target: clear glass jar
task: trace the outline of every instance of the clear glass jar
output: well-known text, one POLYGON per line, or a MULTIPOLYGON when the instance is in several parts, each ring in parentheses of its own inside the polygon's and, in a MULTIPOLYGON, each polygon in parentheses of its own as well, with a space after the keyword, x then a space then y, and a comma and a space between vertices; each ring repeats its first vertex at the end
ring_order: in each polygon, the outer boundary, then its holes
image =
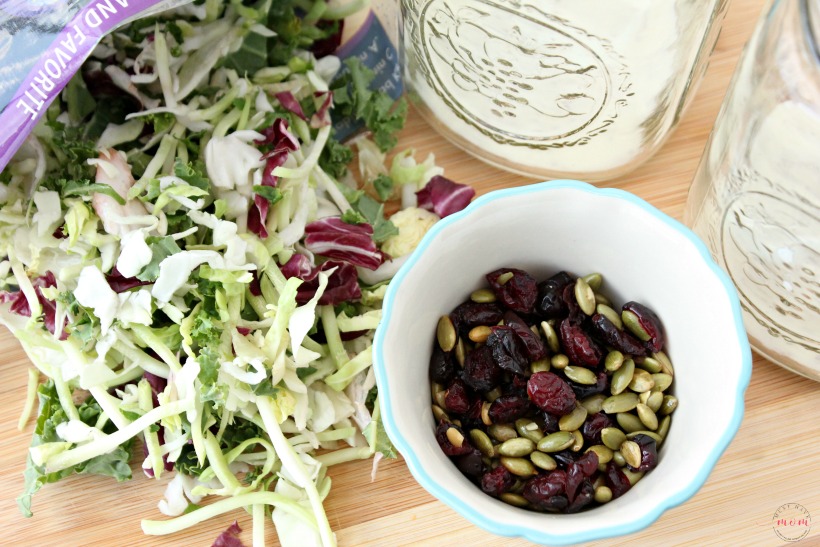
POLYGON ((637 167, 659 148, 676 123, 704 70, 718 33, 728 0, 622 0, 616 1, 584 0, 401 0, 400 42, 406 89, 424 118, 448 139, 477 157, 499 167, 540 178, 567 177, 596 181, 617 177, 637 167))
POLYGON ((684 220, 705 240, 719 264, 728 272, 739 291, 746 327, 753 347, 766 357, 798 373, 820 380, 820 48, 820 0, 779 0, 765 12, 740 61, 691 187, 684 220))

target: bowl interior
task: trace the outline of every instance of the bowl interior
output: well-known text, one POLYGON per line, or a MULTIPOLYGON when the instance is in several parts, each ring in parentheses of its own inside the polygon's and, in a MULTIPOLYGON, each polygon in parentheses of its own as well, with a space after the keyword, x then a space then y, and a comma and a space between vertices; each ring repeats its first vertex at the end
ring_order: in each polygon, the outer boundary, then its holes
POLYGON ((699 488, 739 426, 751 360, 733 288, 709 258, 704 247, 686 228, 630 194, 615 190, 600 190, 577 182, 554 182, 492 193, 435 226, 391 284, 386 302, 383 321, 376 338, 376 367, 387 430, 418 481, 433 494, 477 524, 501 535, 520 535, 537 542, 564 544, 631 532, 651 523, 663 510, 687 499, 699 488), (661 453, 659 466, 626 495, 601 507, 574 515, 552 515, 523 511, 487 496, 460 474, 437 446, 433 433, 428 367, 436 321, 485 283, 483 274, 504 266, 525 269, 541 280, 562 269, 581 276, 595 271, 604 274, 604 292, 617 306, 634 299, 657 311, 667 332, 667 352, 676 368, 675 393, 680 402, 661 453))

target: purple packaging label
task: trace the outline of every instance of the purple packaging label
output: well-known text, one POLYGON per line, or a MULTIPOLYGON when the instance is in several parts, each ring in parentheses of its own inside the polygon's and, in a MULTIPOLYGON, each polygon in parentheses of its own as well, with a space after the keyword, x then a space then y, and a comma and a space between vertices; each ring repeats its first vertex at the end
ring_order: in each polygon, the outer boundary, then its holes
MULTIPOLYGON (((389 38, 378 17, 371 11, 361 28, 347 41, 339 47, 335 54, 343 60, 352 57, 356 57, 376 74, 370 87, 386 93, 395 100, 403 94, 403 83, 397 50, 389 38)), ((363 128, 363 124, 352 119, 347 118, 334 121, 335 135, 341 142, 353 136, 363 128)), ((343 63, 340 74, 344 73, 347 69, 343 63)))
MULTIPOLYGON (((5 167, 30 133, 43 113, 77 71, 104 35, 158 3, 158 0, 92 0, 77 10, 74 14, 55 36, 50 45, 37 59, 0 114, 0 172, 5 167)), ((16 17, 36 17, 44 12, 38 11, 52 0, 25 3, 9 2, 0 3, 0 9, 16 17)))

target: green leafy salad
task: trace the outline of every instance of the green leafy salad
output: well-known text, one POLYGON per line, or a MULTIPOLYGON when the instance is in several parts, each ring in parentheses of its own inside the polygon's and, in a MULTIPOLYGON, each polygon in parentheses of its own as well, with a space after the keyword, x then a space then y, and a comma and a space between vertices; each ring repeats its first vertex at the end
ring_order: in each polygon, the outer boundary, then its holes
POLYGON ((104 474, 120 481, 131 478, 131 462, 140 462, 145 475, 158 479, 158 518, 141 522, 146 535, 171 534, 211 518, 244 508, 253 515, 253 545, 263 545, 266 525, 272 521, 282 545, 336 544, 322 504, 331 486, 327 468, 340 462, 396 455, 381 426, 372 362, 372 341, 388 282, 428 229, 440 218, 466 207, 474 191, 444 178, 431 157, 418 164, 410 151, 388 154, 405 119, 406 105, 370 88, 373 73, 354 59, 343 62, 331 54, 338 44, 344 18, 365 3, 303 0, 204 0, 122 27, 101 42, 0 177, 0 319, 17 337, 33 364, 22 428, 40 401, 19 508, 31 517, 33 495, 44 485, 76 473, 104 474), (334 138, 333 119, 354 117, 366 130, 345 145, 334 138))

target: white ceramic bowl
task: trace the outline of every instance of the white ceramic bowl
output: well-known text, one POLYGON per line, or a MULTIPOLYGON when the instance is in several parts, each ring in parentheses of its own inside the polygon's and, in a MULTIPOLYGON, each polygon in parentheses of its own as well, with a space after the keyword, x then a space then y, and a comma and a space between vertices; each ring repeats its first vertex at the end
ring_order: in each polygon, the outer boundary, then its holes
POLYGON ((685 501, 700 488, 739 427, 743 413, 743 397, 751 375, 751 353, 743 326, 735 289, 713 261, 703 243, 684 226, 633 195, 620 190, 600 189, 575 181, 555 181, 490 193, 435 225, 391 283, 385 301, 383 318, 375 339, 375 365, 385 428, 417 481, 433 495, 477 525, 499 535, 523 537, 537 543, 565 545, 635 532, 651 524, 667 509, 685 501), (461 475, 436 444, 431 406, 428 366, 437 320, 485 284, 483 274, 505 266, 525 269, 540 280, 562 269, 581 275, 595 271, 603 273, 606 292, 617 304, 636 299, 659 313, 667 334, 667 352, 676 368, 675 391, 680 403, 659 456, 659 465, 625 495, 601 507, 571 515, 544 514, 515 508, 487 495, 461 475))

